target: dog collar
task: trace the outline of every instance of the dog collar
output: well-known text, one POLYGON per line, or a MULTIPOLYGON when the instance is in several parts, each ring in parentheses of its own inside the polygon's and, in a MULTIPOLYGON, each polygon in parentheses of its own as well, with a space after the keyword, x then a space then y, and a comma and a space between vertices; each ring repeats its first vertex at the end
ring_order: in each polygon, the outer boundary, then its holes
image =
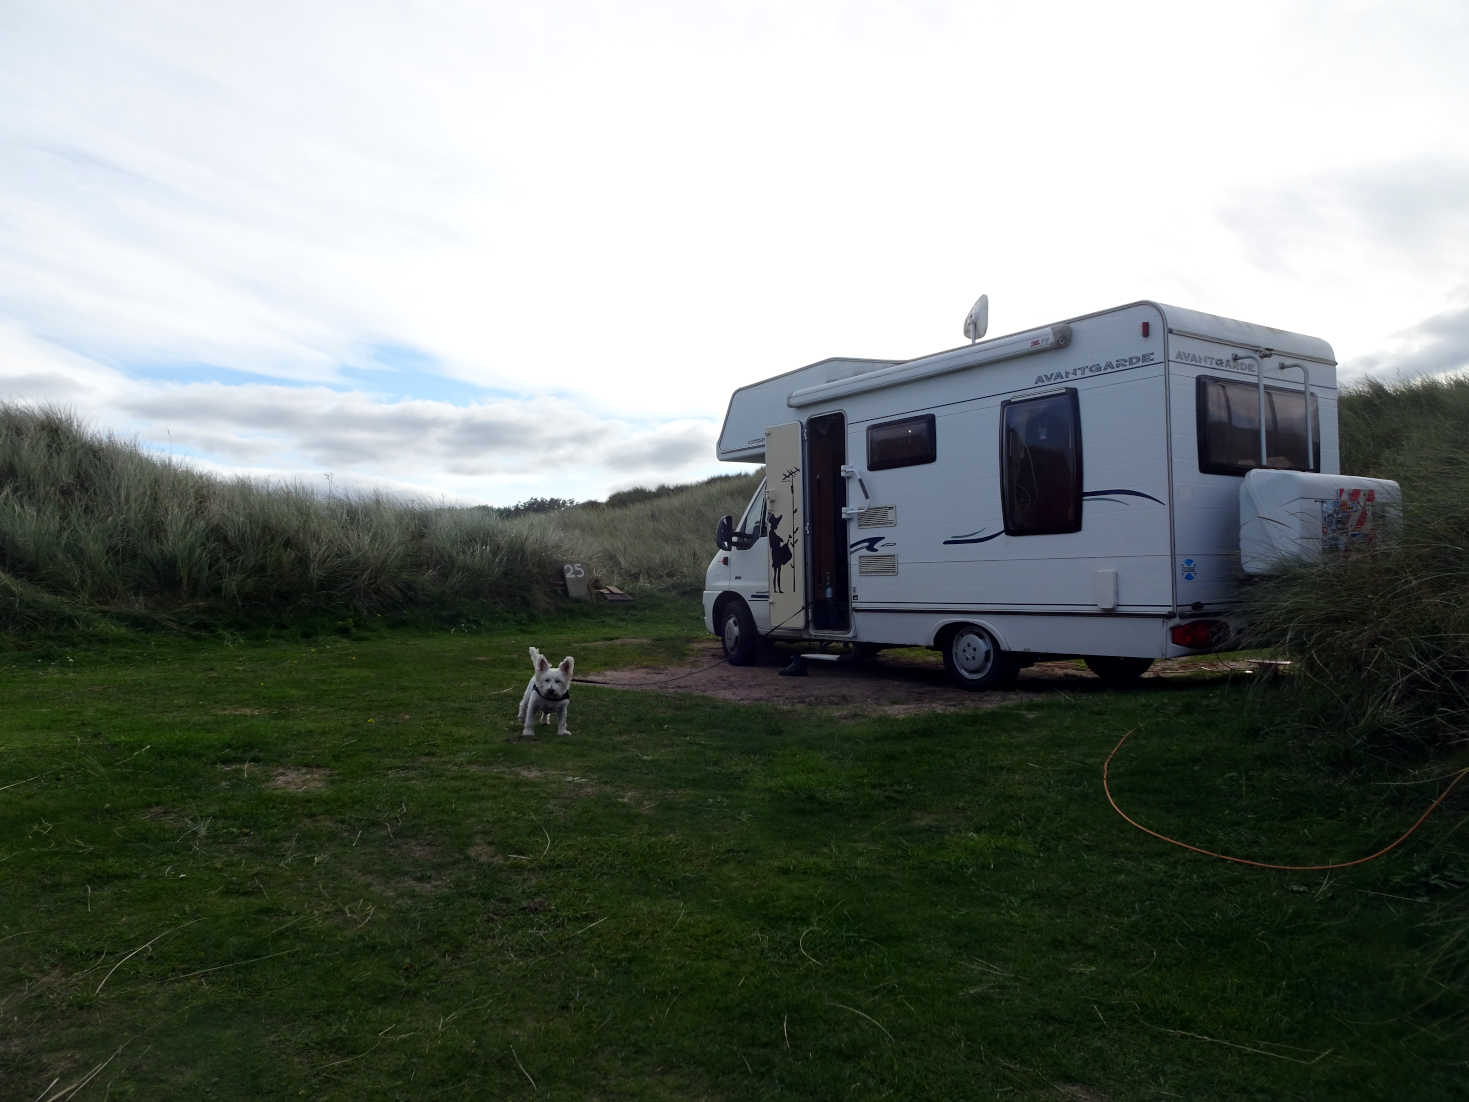
POLYGON ((544 701, 554 703, 569 699, 570 693, 569 687, 563 696, 558 698, 548 697, 541 693, 538 687, 533 687, 533 690, 538 697, 544 701))

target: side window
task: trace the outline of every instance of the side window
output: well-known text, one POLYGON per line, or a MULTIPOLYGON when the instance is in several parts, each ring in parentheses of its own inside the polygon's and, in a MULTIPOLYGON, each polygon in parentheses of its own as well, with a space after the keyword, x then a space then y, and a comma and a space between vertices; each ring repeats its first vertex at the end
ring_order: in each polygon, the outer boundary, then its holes
POLYGON ((764 534, 766 502, 765 484, 763 480, 739 522, 733 537, 734 546, 742 549, 750 547, 764 534))
MULTIPOLYGON (((1259 413, 1260 401, 1257 385, 1240 381, 1201 376, 1196 379, 1197 430, 1200 472, 1241 476, 1260 465, 1259 413)), ((1319 402, 1314 394, 1311 398, 1313 455, 1306 457, 1305 397, 1301 392, 1266 386, 1265 391, 1266 466, 1273 469, 1320 470, 1319 402)))
POLYGON ((1082 453, 1078 394, 1070 387, 1060 394, 1004 402, 1001 415, 1001 486, 1005 533, 1016 536, 1075 532, 1081 529, 1082 507, 1082 453))
POLYGON ((869 426, 867 430, 867 464, 869 471, 932 463, 936 461, 936 420, 932 413, 869 426))

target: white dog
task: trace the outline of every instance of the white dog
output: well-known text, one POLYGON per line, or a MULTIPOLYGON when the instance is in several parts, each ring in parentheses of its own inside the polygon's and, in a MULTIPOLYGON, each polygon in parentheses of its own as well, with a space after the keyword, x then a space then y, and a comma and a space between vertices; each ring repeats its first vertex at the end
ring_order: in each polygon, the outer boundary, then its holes
POLYGON ((554 666, 533 646, 528 650, 534 672, 520 703, 518 717, 522 724, 522 738, 535 738, 534 726, 537 719, 542 718, 549 723, 550 716, 555 715, 558 724, 557 735, 571 735, 567 725, 570 688, 575 660, 569 656, 564 658, 558 666, 554 666))

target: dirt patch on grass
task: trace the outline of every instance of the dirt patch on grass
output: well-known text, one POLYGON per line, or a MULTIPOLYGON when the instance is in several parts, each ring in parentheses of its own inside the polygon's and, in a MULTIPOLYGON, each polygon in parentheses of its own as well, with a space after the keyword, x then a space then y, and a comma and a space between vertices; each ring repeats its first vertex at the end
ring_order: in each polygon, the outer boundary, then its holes
POLYGON ((265 787, 296 792, 318 791, 325 788, 333 774, 331 769, 311 767, 265 767, 246 763, 221 764, 219 768, 226 772, 237 772, 247 779, 253 774, 265 787))
POLYGON ((332 774, 332 770, 321 768, 287 767, 273 769, 265 783, 267 787, 297 792, 316 791, 325 788, 332 774))
POLYGON ((467 856, 473 861, 479 864, 488 864, 499 865, 505 863, 505 859, 496 847, 482 840, 476 840, 466 851, 467 856))
MULTIPOLYGON (((696 644, 691 658, 671 667, 599 670, 577 679, 577 683, 613 688, 701 694, 736 702, 773 704, 784 708, 819 707, 844 717, 877 714, 897 716, 991 708, 1002 705, 1058 699, 1067 695, 1112 692, 1078 660, 1040 662, 1022 671, 1014 691, 968 692, 949 683, 938 653, 911 649, 882 653, 868 663, 808 661, 804 678, 780 675, 798 650, 783 650, 766 655, 757 666, 735 667, 725 662, 717 639, 696 644)), ((1185 684, 1208 684, 1249 673, 1257 664, 1251 660, 1214 658, 1159 660, 1129 692, 1167 691, 1185 684)))

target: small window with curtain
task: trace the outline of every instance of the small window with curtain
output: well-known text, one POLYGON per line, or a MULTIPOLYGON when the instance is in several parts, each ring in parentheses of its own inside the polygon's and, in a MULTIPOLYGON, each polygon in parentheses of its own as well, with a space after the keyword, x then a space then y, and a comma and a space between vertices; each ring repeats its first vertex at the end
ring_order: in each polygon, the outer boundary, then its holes
POLYGON ((1001 488, 1005 533, 1015 536, 1079 532, 1082 520, 1082 454, 1078 393, 1070 387, 1062 393, 1004 402, 1001 417, 1001 488))
MULTIPOLYGON (((1261 465, 1260 419, 1261 404, 1258 384, 1199 375, 1196 381, 1197 430, 1200 472, 1240 476, 1261 465)), ((1268 385, 1264 390, 1265 440, 1265 466, 1272 469, 1320 470, 1319 403, 1314 393, 1311 397, 1311 456, 1307 456, 1306 406, 1304 393, 1268 385)))
POLYGON ((936 461, 936 419, 932 413, 869 426, 867 432, 868 470, 879 470, 932 463, 936 461))

